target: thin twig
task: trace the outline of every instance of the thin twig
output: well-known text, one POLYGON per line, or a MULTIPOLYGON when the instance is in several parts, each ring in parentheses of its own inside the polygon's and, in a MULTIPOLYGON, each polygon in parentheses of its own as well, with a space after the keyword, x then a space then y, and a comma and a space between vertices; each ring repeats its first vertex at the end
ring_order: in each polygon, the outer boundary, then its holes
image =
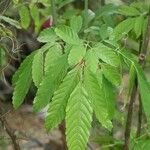
POLYGON ((17 141, 17 138, 15 134, 13 128, 12 130, 8 123, 6 119, 4 118, 6 117, 2 117, 3 115, 2 103, 0 101, 0 117, 1 115, 0 120, 5 128, 5 129, 7 133, 11 139, 14 149, 15 150, 21 150, 19 145, 17 141))
MULTIPOLYGON (((149 41, 150 39, 150 13, 149 11, 148 22, 148 23, 145 36, 143 41, 140 53, 139 62, 140 64, 144 69, 145 65, 145 58, 147 54, 149 41)), ((142 106, 141 97, 139 93, 139 104, 138 119, 138 123, 136 136, 139 137, 141 132, 142 118, 142 106)))
POLYGON ((128 111, 126 124, 125 133, 125 137, 124 150, 129 150, 130 136, 132 121, 133 107, 134 102, 136 98, 137 90, 137 78, 136 76, 134 83, 136 84, 134 84, 131 96, 130 101, 128 108, 128 111))
MULTIPOLYGON (((137 77, 136 75, 135 83, 133 87, 133 88, 130 101, 129 104, 127 118, 125 131, 125 135, 124 150, 129 150, 130 138, 131 128, 132 122, 133 106, 134 102, 136 98, 137 90, 137 77)), ((142 66, 144 66, 145 62, 145 58, 147 53, 149 38, 150 40, 150 16, 149 14, 148 21, 147 30, 145 31, 147 31, 142 44, 142 47, 140 47, 139 54, 140 52, 139 57, 139 64, 142 66)), ((140 117, 139 120, 138 130, 141 130, 141 123, 142 119, 141 121, 142 117, 141 112, 139 112, 140 117)), ((140 106, 140 109, 143 107, 141 106, 140 106)), ((136 132, 139 134, 138 132, 141 132, 139 131, 136 132)), ((140 111, 142 110, 140 110, 138 110, 140 111)))

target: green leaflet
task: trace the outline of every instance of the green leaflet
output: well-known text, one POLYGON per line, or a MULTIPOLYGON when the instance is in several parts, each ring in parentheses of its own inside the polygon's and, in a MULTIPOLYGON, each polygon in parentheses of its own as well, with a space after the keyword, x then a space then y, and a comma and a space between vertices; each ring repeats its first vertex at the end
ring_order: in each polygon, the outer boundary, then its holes
POLYGON ((74 65, 75 65, 81 61, 85 55, 86 51, 86 48, 82 45, 76 45, 72 46, 72 47, 68 56, 68 62, 71 66, 74 65))
POLYGON ((39 111, 47 105, 51 99, 55 90, 57 89, 61 81, 64 74, 65 71, 66 73, 67 61, 67 56, 65 55, 59 56, 58 53, 55 48, 51 48, 48 52, 46 56, 45 63, 46 64, 45 69, 45 76, 44 74, 43 78, 42 82, 41 82, 39 87, 35 98, 33 104, 33 108, 35 112, 39 111))
POLYGON ((109 114, 108 110, 109 110, 103 89, 99 83, 99 82, 96 75, 91 72, 92 71, 86 70, 85 75, 85 83, 86 89, 92 102, 94 113, 95 111, 96 117, 102 125, 103 126, 108 129, 111 130, 112 126, 111 120, 109 118, 109 114))
POLYGON ((137 38, 139 38, 139 37, 142 33, 143 26, 144 22, 144 16, 140 16, 136 18, 135 17, 135 21, 134 30, 137 38))
POLYGON ((91 125, 92 119, 92 110, 91 103, 87 96, 87 93, 84 88, 81 82, 76 87, 74 91, 72 93, 68 101, 67 107, 66 110, 66 136, 68 148, 70 150, 85 150, 88 140, 90 132, 91 125))
POLYGON ((116 97, 115 91, 116 92, 114 89, 113 85, 104 77, 103 76, 102 82, 103 82, 102 86, 104 90, 105 96, 106 102, 107 100, 107 105, 108 109, 109 119, 113 119, 114 114, 115 110, 115 102, 117 98, 116 97))
POLYGON ((43 52, 44 51, 40 50, 35 54, 32 65, 32 75, 33 81, 36 87, 40 87, 39 86, 42 80, 42 78, 44 74, 44 59, 43 52))
POLYGON ((27 29, 29 27, 30 23, 30 15, 28 7, 24 5, 23 4, 19 10, 19 14, 21 22, 21 26, 25 29, 27 29))
POLYGON ((50 130, 57 126, 63 120, 65 116, 65 111, 68 99, 69 99, 70 95, 79 81, 79 68, 75 68, 69 72, 68 73, 61 84, 58 89, 54 94, 52 101, 49 106, 48 113, 46 117, 46 121, 45 125, 47 130, 50 130))
POLYGON ((16 72, 13 77, 13 84, 15 87, 14 86, 13 99, 12 97, 13 101, 14 102, 12 102, 15 109, 17 109, 22 103, 30 87, 32 80, 32 64, 33 58, 35 54, 35 52, 33 52, 33 53, 26 57, 26 58, 22 63, 19 68, 16 72))
POLYGON ((34 21, 35 27, 35 32, 38 32, 41 26, 40 17, 40 13, 38 7, 35 5, 30 5, 30 12, 31 16, 34 21))
POLYGON ((53 28, 48 28, 46 29, 42 31, 41 31, 37 39, 38 41, 44 43, 51 42, 55 42, 57 39, 57 37, 55 33, 53 28))
POLYGON ((120 40, 121 39, 126 35, 134 28, 135 18, 129 18, 125 20, 120 23, 116 26, 112 35, 112 38, 116 41, 120 40))
POLYGON ((107 63, 111 65, 117 67, 115 66, 119 66, 120 62, 120 60, 116 52, 112 49, 106 46, 101 43, 98 44, 93 48, 92 49, 95 53, 98 58, 107 63))
POLYGON ((78 36, 76 32, 71 29, 70 27, 63 25, 64 26, 57 27, 55 30, 56 34, 64 41, 69 44, 77 45, 82 43, 81 42, 81 41, 78 36))
POLYGON ((123 7, 122 5, 118 11, 120 14, 127 16, 137 16, 141 14, 135 7, 127 6, 128 5, 123 5, 123 7))
POLYGON ((83 20, 81 16, 75 16, 71 18, 70 23, 71 28, 77 33, 81 30, 83 22, 83 20))
POLYGON ((0 20, 2 20, 17 28, 17 29, 21 29, 21 26, 19 22, 15 20, 5 16, 0 16, 0 20))
POLYGON ((142 102, 143 108, 147 118, 147 119, 150 124, 150 85, 146 78, 144 73, 141 67, 137 64, 135 64, 136 69, 138 78, 139 88, 142 102))
POLYGON ((96 71, 98 68, 98 62, 99 62, 97 57, 95 53, 93 52, 95 51, 89 50, 86 52, 85 58, 85 62, 86 68, 87 68, 93 72, 94 73, 96 73, 96 71))
POLYGON ((116 67, 111 66, 106 64, 102 64, 101 67, 102 67, 102 71, 104 75, 107 79, 109 81, 113 84, 113 85, 118 86, 121 84, 121 75, 116 67))

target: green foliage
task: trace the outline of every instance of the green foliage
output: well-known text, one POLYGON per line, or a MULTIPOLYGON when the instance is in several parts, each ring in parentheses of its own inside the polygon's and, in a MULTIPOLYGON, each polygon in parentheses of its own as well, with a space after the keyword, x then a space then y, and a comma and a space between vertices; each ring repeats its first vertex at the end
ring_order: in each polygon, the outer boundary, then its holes
POLYGON ((105 98, 105 94, 102 87, 99 83, 96 75, 91 72, 92 71, 87 70, 85 76, 85 82, 86 88, 92 103, 93 109, 95 113, 97 118, 102 125, 103 126, 108 129, 110 130, 112 128, 112 124, 110 119, 109 118, 109 112, 108 114, 109 109, 107 104, 107 100, 105 98))
POLYGON ((34 100, 33 107, 34 111, 39 111, 47 105, 51 99, 55 90, 57 89, 62 79, 64 74, 66 71, 67 63, 67 59, 66 55, 60 56, 59 55, 56 50, 55 47, 51 49, 50 49, 47 54, 46 56, 45 65, 45 74, 38 89, 36 96, 34 100), (50 84, 46 84, 49 82, 50 80, 50 84))
MULTIPOLYGON (((42 30, 39 34, 37 40, 46 44, 36 51, 30 54, 21 64, 19 68, 13 76, 12 81, 14 87, 13 100, 14 108, 18 108, 22 103, 32 83, 32 79, 37 91, 33 104, 33 108, 35 112, 41 111, 44 107, 49 106, 45 122, 45 128, 49 131, 57 127, 65 118, 66 128, 66 133, 67 145, 69 150, 85 150, 87 145, 88 140, 90 133, 91 124, 93 120, 93 114, 94 114, 99 123, 106 129, 111 131, 113 127, 112 121, 115 117, 116 107, 117 93, 120 89, 122 85, 122 73, 129 71, 129 83, 127 91, 127 100, 131 95, 136 78, 138 79, 138 86, 142 102, 142 106, 148 122, 149 124, 150 114, 150 100, 150 85, 141 66, 138 63, 138 57, 139 49, 133 52, 132 48, 128 47, 127 38, 134 40, 135 42, 139 42, 141 37, 145 35, 147 26, 147 15, 148 9, 136 3, 129 6, 123 5, 118 7, 111 4, 106 5, 95 13, 89 9, 87 12, 87 18, 84 18, 87 24, 86 28, 83 24, 83 20, 80 14, 85 15, 84 12, 71 8, 57 18, 59 25, 42 30)), ((22 6, 20 10, 21 25, 16 21, 7 17, 0 16, 0 20, 1 20, 14 26, 19 29, 23 28, 27 29, 31 23, 30 14, 35 23, 35 32, 38 33, 41 24, 43 20, 40 19, 41 15, 46 16, 50 6, 48 0, 40 1, 46 9, 43 10, 39 9, 36 1, 32 0, 28 11, 28 6, 22 6)), ((56 3, 59 9, 73 1, 71 0, 63 1, 59 0, 56 3)), ((0 55, 2 58, 2 54, 0 51, 0 55)), ((148 61, 146 65, 149 65, 148 61)))
POLYGON ((90 99, 88 99, 88 96, 86 91, 82 83, 79 83, 74 90, 70 96, 70 98, 69 98, 66 110, 66 136, 68 148, 72 150, 84 150, 87 144, 90 132, 89 130, 90 130, 92 119, 92 109, 90 99))
POLYGON ((13 26, 17 28, 17 29, 21 29, 21 26, 19 22, 11 18, 4 16, 0 16, 0 20, 2 20, 7 23, 8 23, 13 26))
POLYGON ((46 29, 41 32, 40 33, 38 38, 37 39, 38 41, 43 43, 52 42, 50 43, 55 42, 56 39, 57 41, 57 37, 55 33, 53 28, 49 28, 47 29, 46 29))
POLYGON ((64 41, 69 44, 77 45, 81 43, 81 41, 78 36, 76 32, 71 28, 67 26, 59 26, 61 27, 57 27, 55 30, 56 34, 64 41))
POLYGON ((119 58, 117 54, 113 49, 106 46, 101 43, 97 44, 92 50, 94 51, 98 58, 107 63, 113 66, 119 66, 120 62, 119 58))
POLYGON ((16 110, 22 103, 30 87, 32 80, 32 63, 35 53, 35 52, 30 55, 28 56, 27 57, 22 63, 18 70, 15 74, 13 78, 13 81, 12 81, 15 86, 14 88, 13 99, 12 97, 13 101, 13 105, 16 110))
POLYGON ((39 50, 35 55, 33 60, 32 67, 32 76, 34 84, 35 84, 38 88, 42 80, 44 73, 44 60, 43 51, 39 50))
POLYGON ((69 100, 70 95, 73 91, 79 81, 79 68, 74 68, 76 69, 71 70, 66 76, 56 92, 54 92, 54 95, 52 99, 52 102, 50 103, 48 113, 46 119, 46 127, 49 131, 50 130, 57 126, 65 117, 65 111, 67 104, 68 98, 69 100))
POLYGON ((27 6, 24 5, 20 7, 22 8, 19 9, 19 13, 20 17, 21 25, 24 29, 27 29, 29 27, 30 23, 30 14, 29 10, 27 6))
POLYGON ((85 55, 86 51, 85 47, 82 45, 76 45, 72 47, 68 56, 68 63, 71 65, 75 65, 83 59, 85 55))
POLYGON ((83 22, 82 24, 83 21, 81 16, 75 16, 71 18, 70 23, 71 28, 76 32, 79 32, 81 30, 82 26, 83 22))

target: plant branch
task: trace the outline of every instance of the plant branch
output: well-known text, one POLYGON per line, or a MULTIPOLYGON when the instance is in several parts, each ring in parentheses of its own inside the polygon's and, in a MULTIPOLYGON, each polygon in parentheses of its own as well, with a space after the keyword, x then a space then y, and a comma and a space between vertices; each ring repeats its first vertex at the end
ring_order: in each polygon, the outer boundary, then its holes
MULTIPOLYGON (((139 62, 142 67, 144 68, 145 66, 145 58, 147 54, 149 41, 150 39, 150 13, 149 11, 148 22, 148 23, 145 36, 143 40, 142 46, 140 52, 139 62)), ((136 132, 137 137, 139 137, 141 132, 142 118, 142 106, 141 97, 139 93, 139 106, 138 119, 137 134, 136 132)))
MULTIPOLYGON (((129 105, 128 110, 126 125, 125 131, 125 135, 124 150, 129 150, 130 139, 130 135, 132 122, 133 106, 134 102, 136 98, 137 90, 138 83, 137 80, 137 76, 136 76, 134 85, 132 91, 129 105)), ((146 54, 147 54, 148 44, 150 37, 150 14, 148 18, 148 23, 145 37, 144 38, 143 42, 139 48, 139 64, 142 66, 144 66, 146 54)), ((141 106, 139 106, 139 121, 137 134, 139 134, 141 130, 142 114, 141 115, 142 109, 142 104, 140 103, 141 106)))
POLYGON ((51 5, 52 11, 53 25, 56 26, 57 22, 57 10, 55 0, 51 0, 51 5))
POLYGON ((134 83, 131 95, 130 102, 128 107, 128 111, 126 124, 125 131, 125 139, 124 146, 124 150, 129 150, 130 136, 132 121, 133 107, 134 102, 136 98, 137 90, 137 78, 136 76, 134 83))
POLYGON ((11 128, 8 123, 7 120, 6 120, 4 115, 3 114, 2 104, 0 101, 0 117, 1 115, 0 120, 5 128, 5 129, 7 133, 11 139, 14 149, 15 150, 21 150, 21 149, 17 141, 17 138, 15 134, 14 135, 14 130, 12 129, 11 128))

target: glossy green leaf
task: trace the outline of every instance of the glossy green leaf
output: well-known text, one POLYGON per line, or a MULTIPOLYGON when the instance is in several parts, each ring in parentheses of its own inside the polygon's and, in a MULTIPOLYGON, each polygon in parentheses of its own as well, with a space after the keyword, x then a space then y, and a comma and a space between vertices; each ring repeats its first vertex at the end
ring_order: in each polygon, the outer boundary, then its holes
POLYGON ((40 33, 37 39, 38 41, 44 43, 51 42, 51 43, 56 41, 57 39, 57 37, 55 33, 53 28, 48 28, 44 30, 40 32, 40 33))
POLYGON ((86 51, 86 48, 82 45, 76 45, 72 47, 68 56, 68 63, 71 65, 75 65, 81 61, 85 55, 86 51))
POLYGON ((114 31, 112 35, 112 38, 117 41, 118 40, 119 40, 126 36, 134 27, 135 22, 135 18, 129 18, 125 20, 118 24, 114 29, 114 31))
POLYGON ((29 27, 30 23, 30 13, 28 7, 24 5, 23 4, 19 10, 19 14, 21 23, 21 26, 25 29, 27 29, 29 27))
POLYGON ((32 65, 32 76, 34 84, 35 84, 38 88, 42 80, 44 73, 44 59, 43 52, 44 51, 40 50, 35 54, 32 65))
POLYGON ((74 91, 72 93, 68 101, 67 107, 66 110, 66 136, 68 148, 70 150, 85 150, 87 145, 88 140, 90 133, 91 124, 92 120, 92 109, 90 99, 89 101, 87 93, 85 90, 81 82, 76 87, 74 91))
POLYGON ((149 112, 150 108, 150 86, 149 82, 148 82, 146 77, 141 67, 137 64, 135 64, 136 69, 137 73, 139 86, 140 94, 142 102, 143 108, 147 118, 148 122, 150 122, 150 110, 149 112))
POLYGON ((70 21, 70 25, 73 30, 78 33, 81 29, 82 28, 83 20, 81 16, 76 16, 72 17, 70 21))
POLYGON ((127 16, 137 16, 141 14, 135 7, 127 6, 128 5, 123 5, 123 7, 122 5, 118 11, 120 14, 127 16))
POLYGON ((33 108, 35 112, 39 111, 47 105, 51 99, 55 90, 57 90, 58 87, 63 77, 64 73, 65 72, 66 72, 67 63, 67 59, 66 55, 60 56, 56 50, 55 46, 48 51, 48 52, 46 56, 45 64, 45 75, 43 76, 43 80, 41 82, 36 94, 36 96, 33 103, 33 108))
POLYGON ((113 66, 119 66, 120 62, 120 60, 116 52, 112 49, 106 46, 101 43, 97 44, 92 50, 94 51, 98 58, 107 63, 113 66))
POLYGON ((118 86, 121 84, 121 75, 116 67, 111 66, 106 64, 102 64, 101 68, 102 66, 102 71, 104 75, 107 79, 109 81, 113 84, 113 85, 118 86))
POLYGON ((106 99, 105 98, 105 94, 103 89, 101 85, 100 85, 96 75, 91 72, 92 71, 87 70, 85 73, 85 83, 86 89, 88 93, 92 103, 93 109, 96 115, 96 117, 102 125, 103 126, 108 129, 111 130, 112 126, 112 123, 110 119, 109 118, 109 113, 108 109, 109 110, 106 99))
POLYGON ((140 16, 135 19, 135 23, 134 30, 136 34, 136 37, 139 38, 139 37, 142 33, 143 26, 144 20, 144 16, 140 16))
POLYGON ((94 51, 90 50, 88 50, 85 57, 85 62, 86 68, 87 68, 93 72, 93 73, 97 73, 96 72, 98 68, 98 62, 99 62, 97 57, 94 51))
POLYGON ((32 63, 35 53, 35 52, 33 53, 26 57, 26 58, 21 64, 19 68, 16 72, 13 78, 13 82, 15 87, 14 86, 13 98, 12 96, 13 101, 14 102, 12 102, 15 109, 16 109, 22 104, 25 97, 30 87, 32 80, 32 63))
POLYGON ((64 26, 57 27, 55 30, 56 34, 64 41, 69 44, 77 45, 81 43, 81 41, 78 36, 76 32, 74 30, 67 26, 63 25, 64 26))
POLYGON ((57 126, 65 117, 65 111, 68 100, 70 96, 70 95, 74 89, 77 84, 79 80, 79 68, 75 68, 69 72, 68 73, 61 84, 56 92, 54 92, 54 97, 53 95, 52 101, 49 106, 48 113, 46 117, 46 121, 45 125, 48 131, 49 130, 50 130, 57 126))

